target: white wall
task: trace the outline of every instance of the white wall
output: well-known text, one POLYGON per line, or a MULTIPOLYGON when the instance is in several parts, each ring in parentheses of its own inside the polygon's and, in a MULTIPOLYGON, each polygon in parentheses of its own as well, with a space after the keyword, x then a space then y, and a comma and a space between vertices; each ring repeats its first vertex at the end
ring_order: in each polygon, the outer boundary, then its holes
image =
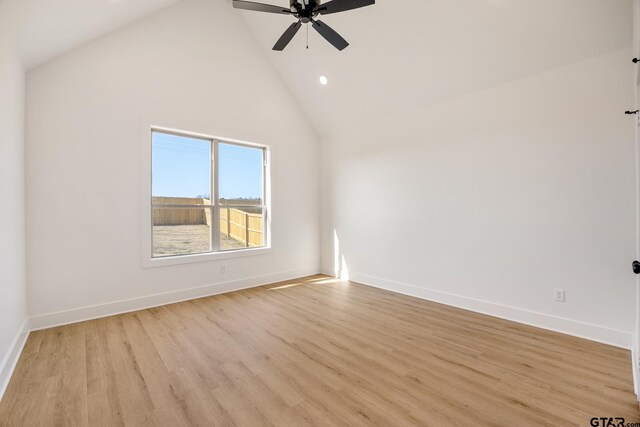
MULTIPOLYGON (((189 0, 64 55, 27 73, 27 179, 28 303, 36 327, 102 312, 90 309, 63 316, 39 316, 45 314, 220 283, 259 283, 317 272, 319 260, 318 165, 319 150, 316 137, 246 31, 236 12, 225 1, 189 0), (142 268, 143 154, 149 143, 147 129, 154 125, 255 142, 272 146, 272 228, 273 254, 224 260, 228 272, 221 274, 219 261, 148 269, 142 268)), ((138 305, 114 304, 115 309, 134 308, 138 305)), ((199 293, 176 294, 185 297, 199 293)))
POLYGON ((25 245, 24 198, 24 73, 18 53, 13 10, 15 2, 5 2, 0 4, 0 398, 8 379, 20 339, 21 327, 26 317, 25 245))
POLYGON ((634 120, 622 112, 633 104, 631 49, 625 49, 452 100, 435 107, 418 110, 333 136, 323 142, 323 186, 322 267, 325 272, 335 272, 334 231, 339 241, 339 258, 345 260, 351 279, 624 346, 630 348, 635 314, 635 280, 629 267, 635 255, 634 120), (566 303, 553 302, 553 288, 566 289, 566 303))

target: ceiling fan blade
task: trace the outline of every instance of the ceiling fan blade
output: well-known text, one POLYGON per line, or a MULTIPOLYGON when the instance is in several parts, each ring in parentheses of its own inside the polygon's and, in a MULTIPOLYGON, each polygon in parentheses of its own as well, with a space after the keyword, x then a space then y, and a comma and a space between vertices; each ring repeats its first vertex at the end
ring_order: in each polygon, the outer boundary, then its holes
POLYGON ((312 20, 312 24, 314 29, 321 35, 330 43, 340 51, 344 50, 349 44, 346 40, 339 35, 339 34, 326 24, 321 21, 312 20))
POLYGON ((233 8, 240 9, 263 12, 291 15, 292 13, 290 9, 278 6, 266 4, 247 1, 241 0, 233 0, 233 8))
POLYGON ((286 46, 288 45, 299 30, 302 25, 303 24, 299 21, 290 26, 283 34, 273 47, 273 50, 278 51, 283 51, 286 46))
POLYGON ((318 13, 323 15, 341 12, 359 8, 369 6, 375 4, 375 0, 333 0, 326 3, 317 6, 314 11, 318 13))

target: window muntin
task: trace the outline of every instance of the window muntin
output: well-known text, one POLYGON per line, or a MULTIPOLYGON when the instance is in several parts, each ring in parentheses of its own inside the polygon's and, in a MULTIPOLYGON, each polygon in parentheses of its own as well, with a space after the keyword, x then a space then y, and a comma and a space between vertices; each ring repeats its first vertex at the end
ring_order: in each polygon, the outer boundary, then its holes
POLYGON ((265 202, 266 185, 266 148, 219 140, 191 136, 163 131, 152 130, 152 258, 161 258, 230 251, 264 247, 267 241, 267 206, 265 202))

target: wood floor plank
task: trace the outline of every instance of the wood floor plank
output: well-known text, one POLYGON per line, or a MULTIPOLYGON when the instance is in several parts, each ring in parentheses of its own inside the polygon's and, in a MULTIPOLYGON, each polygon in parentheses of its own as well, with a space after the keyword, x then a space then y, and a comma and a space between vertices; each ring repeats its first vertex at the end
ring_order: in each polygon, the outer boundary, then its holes
POLYGON ((86 356, 88 425, 95 426, 123 426, 124 422, 117 385, 115 378, 115 373, 107 344, 105 322, 109 319, 102 319, 86 323, 85 348, 86 356))
POLYGON ((61 330, 59 337, 61 341, 60 347, 62 351, 60 373, 56 377, 57 381, 55 399, 56 410, 52 423, 57 426, 85 426, 88 422, 86 356, 85 345, 85 325, 81 323, 68 326, 61 330))
POLYGON ((633 388, 629 351, 369 287, 319 275, 31 333, 0 407, 0 426, 318 426, 387 425, 404 426, 489 425, 588 425, 592 417, 625 417, 627 422, 640 422, 640 415, 633 388))

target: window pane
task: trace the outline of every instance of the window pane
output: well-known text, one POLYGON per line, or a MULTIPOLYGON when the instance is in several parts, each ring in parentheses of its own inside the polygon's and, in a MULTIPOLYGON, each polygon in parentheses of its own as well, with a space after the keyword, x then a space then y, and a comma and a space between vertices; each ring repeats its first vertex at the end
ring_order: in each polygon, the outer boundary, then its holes
POLYGON ((220 250, 230 250, 251 247, 260 247, 265 245, 264 225, 264 212, 263 208, 241 207, 220 207, 220 250))
POLYGON ((154 257, 202 253, 211 251, 211 208, 153 208, 153 251, 154 257))
POLYGON ((222 143, 218 144, 219 189, 220 205, 263 205, 263 163, 264 149, 258 148, 222 143))
POLYGON ((211 143, 207 140, 174 135, 160 132, 153 132, 152 137, 152 195, 154 204, 184 204, 193 205, 210 204, 211 192, 211 143))

